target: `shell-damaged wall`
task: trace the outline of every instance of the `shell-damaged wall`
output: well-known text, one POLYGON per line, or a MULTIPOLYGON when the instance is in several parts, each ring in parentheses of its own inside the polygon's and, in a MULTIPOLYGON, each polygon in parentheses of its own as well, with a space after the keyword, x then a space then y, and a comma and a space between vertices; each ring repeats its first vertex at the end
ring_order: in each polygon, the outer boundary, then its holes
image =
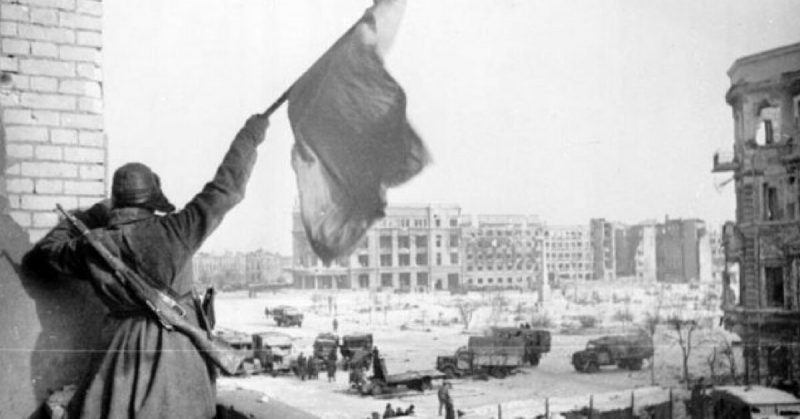
POLYGON ((106 193, 106 144, 103 130, 101 53, 102 49, 102 2, 93 0, 0 0, 0 113, 1 119, 0 140, 0 417, 30 417, 50 390, 79 381, 93 355, 102 347, 99 335, 102 325, 101 307, 86 283, 38 276, 34 267, 23 266, 21 261, 32 243, 56 223, 55 204, 60 203, 67 208, 88 207, 106 193))

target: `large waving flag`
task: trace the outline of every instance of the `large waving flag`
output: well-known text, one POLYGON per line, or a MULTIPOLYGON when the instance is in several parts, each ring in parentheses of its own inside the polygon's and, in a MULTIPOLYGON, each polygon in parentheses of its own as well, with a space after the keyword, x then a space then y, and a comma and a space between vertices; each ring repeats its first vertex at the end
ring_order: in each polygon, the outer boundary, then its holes
POLYGON ((394 38, 405 7, 405 0, 376 0, 360 20, 333 45, 292 87, 289 93, 289 117, 295 137, 292 160, 299 188, 301 217, 310 243, 316 254, 325 262, 350 253, 372 224, 384 216, 386 188, 401 184, 420 172, 430 159, 424 144, 407 121, 405 92, 384 68, 383 59, 394 38))

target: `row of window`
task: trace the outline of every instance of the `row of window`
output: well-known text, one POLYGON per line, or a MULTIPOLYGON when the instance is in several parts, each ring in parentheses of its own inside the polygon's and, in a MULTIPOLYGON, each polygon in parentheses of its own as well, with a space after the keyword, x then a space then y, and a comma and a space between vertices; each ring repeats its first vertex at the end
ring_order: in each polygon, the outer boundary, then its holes
POLYGON ((525 269, 532 270, 539 270, 539 265, 530 261, 525 262, 527 263, 519 263, 515 264, 503 263, 483 265, 468 265, 467 268, 468 271, 474 271, 472 270, 483 271, 484 269, 487 271, 491 271, 496 270, 500 271, 505 270, 518 270, 525 269))
MULTIPOLYGON (((485 278, 486 284, 514 284, 514 279, 510 277, 506 278, 491 278, 485 278)), ((479 277, 476 278, 474 284, 472 278, 467 279, 467 285, 473 285, 475 284, 480 285, 484 285, 484 278, 479 277)), ((523 277, 517 277, 516 280, 517 283, 523 283, 523 277)), ((532 277, 527 277, 528 282, 532 281, 532 277)))
MULTIPOLYGON (((384 267, 389 267, 393 266, 393 254, 381 254, 379 257, 379 266, 384 267)), ((416 253, 414 258, 415 266, 428 266, 428 253, 416 253)), ((411 266, 411 254, 397 254, 397 266, 411 266)), ((361 267, 370 267, 370 255, 362 254, 358 256, 358 265, 361 267)), ((459 253, 451 253, 449 256, 449 265, 455 265, 459 264, 459 253)), ((443 263, 443 258, 441 253, 435 254, 436 260, 436 265, 440 267, 443 263)))
MULTIPOLYGON (((392 235, 381 235, 379 238, 379 248, 386 250, 392 249, 393 245, 392 235)), ((407 235, 397 235, 397 247, 400 249, 410 249, 411 238, 407 235)), ((416 235, 415 238, 415 246, 418 248, 428 248, 428 235, 416 235)), ((449 239, 450 247, 458 247, 460 242, 459 235, 455 234, 450 234, 449 239)), ((443 241, 443 235, 435 235, 435 247, 442 247, 443 241)), ((364 248, 368 248, 368 240, 364 240, 362 247, 364 248)))

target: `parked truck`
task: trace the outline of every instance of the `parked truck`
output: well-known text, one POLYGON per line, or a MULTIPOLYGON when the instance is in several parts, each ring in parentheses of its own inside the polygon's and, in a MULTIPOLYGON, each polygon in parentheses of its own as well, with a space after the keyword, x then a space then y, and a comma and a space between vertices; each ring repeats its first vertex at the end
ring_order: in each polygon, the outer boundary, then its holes
POLYGON ((353 384, 359 386, 358 390, 363 395, 371 395, 375 396, 394 391, 401 387, 422 392, 433 388, 433 380, 444 378, 445 375, 435 370, 411 371, 395 374, 388 374, 384 359, 378 355, 373 361, 373 375, 367 379, 353 384))
POLYGON ((220 329, 214 333, 221 339, 226 342, 243 356, 243 360, 238 370, 238 374, 255 374, 264 372, 276 375, 281 372, 288 372, 294 357, 292 339, 286 334, 275 332, 262 332, 249 335, 242 332, 226 329, 220 329))
POLYGON ((524 338, 518 337, 509 338, 496 336, 481 337, 474 336, 469 338, 467 346, 459 348, 453 356, 437 356, 436 369, 449 377, 458 377, 468 375, 480 375, 487 374, 497 378, 503 378, 516 369, 524 365, 525 359, 526 342, 524 338))
POLYGON ((639 334, 617 335, 606 336, 588 341, 585 349, 574 353, 572 357, 572 364, 577 371, 590 373, 598 371, 600 366, 616 365, 620 368, 638 370, 642 368, 643 360, 651 358, 654 354, 653 339, 648 333, 637 333, 639 334))
POLYGON ((373 338, 372 334, 352 334, 341 337, 340 352, 342 356, 342 363, 344 368, 348 369, 352 360, 357 357, 364 368, 369 368, 371 364, 371 357, 370 355, 373 348, 373 338))
POLYGON ((520 327, 495 327, 491 329, 493 337, 509 338, 518 337, 525 339, 525 361, 533 366, 537 366, 541 359, 542 355, 550 351, 551 345, 551 335, 549 331, 540 329, 532 329, 520 327))
POLYGON ((295 326, 301 327, 305 316, 296 308, 289 306, 279 306, 271 309, 269 307, 265 308, 265 316, 273 318, 277 326, 281 327, 284 326, 295 326))

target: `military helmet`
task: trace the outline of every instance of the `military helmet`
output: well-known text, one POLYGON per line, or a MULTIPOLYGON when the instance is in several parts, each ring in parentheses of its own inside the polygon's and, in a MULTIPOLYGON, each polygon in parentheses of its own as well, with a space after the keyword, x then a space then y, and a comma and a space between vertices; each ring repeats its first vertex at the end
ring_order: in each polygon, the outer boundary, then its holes
POLYGON ((175 208, 164 195, 161 189, 160 178, 147 166, 141 163, 133 162, 119 167, 114 173, 112 181, 112 204, 114 208, 127 207, 139 207, 166 213, 173 212, 175 208))

